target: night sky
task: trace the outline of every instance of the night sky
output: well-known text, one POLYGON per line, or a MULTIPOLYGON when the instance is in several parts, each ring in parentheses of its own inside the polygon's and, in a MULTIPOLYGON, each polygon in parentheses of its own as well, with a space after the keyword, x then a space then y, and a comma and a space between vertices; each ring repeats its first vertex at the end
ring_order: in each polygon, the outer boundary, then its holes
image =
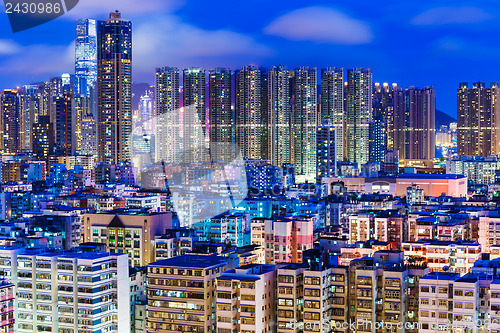
POLYGON ((500 0, 484 0, 480 2, 403 0, 391 1, 280 1, 259 0, 249 1, 220 0, 81 0, 77 7, 64 16, 41 26, 19 33, 12 33, 2 4, 0 24, 0 88, 9 88, 47 79, 65 72, 72 73, 74 69, 75 18, 105 18, 111 10, 120 9, 122 16, 133 21, 133 73, 135 81, 153 83, 155 66, 201 66, 207 68, 218 66, 235 68, 248 64, 267 66, 282 64, 292 68, 303 66, 369 67, 373 69, 374 82, 395 82, 402 86, 414 85, 420 87, 431 85, 436 88, 437 108, 456 117, 456 90, 460 81, 500 81, 500 0))

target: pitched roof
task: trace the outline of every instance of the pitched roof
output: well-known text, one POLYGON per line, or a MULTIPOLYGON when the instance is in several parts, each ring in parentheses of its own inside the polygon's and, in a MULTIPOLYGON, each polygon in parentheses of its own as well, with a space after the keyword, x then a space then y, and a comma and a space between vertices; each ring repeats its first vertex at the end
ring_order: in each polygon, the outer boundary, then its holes
POLYGON ((108 225, 108 227, 120 228, 124 228, 124 225, 118 215, 115 215, 114 217, 108 225))

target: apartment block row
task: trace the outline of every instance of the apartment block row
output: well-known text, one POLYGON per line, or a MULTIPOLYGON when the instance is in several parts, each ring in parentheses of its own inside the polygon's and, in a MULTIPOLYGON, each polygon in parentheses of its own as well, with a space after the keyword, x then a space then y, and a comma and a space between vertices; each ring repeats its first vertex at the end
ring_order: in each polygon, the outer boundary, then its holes
POLYGON ((351 332, 349 322, 364 323, 355 330, 362 332, 382 332, 373 324, 381 321, 393 323, 395 332, 398 323, 407 323, 411 328, 418 319, 418 279, 427 274, 429 269, 422 267, 405 266, 403 253, 399 251, 378 251, 373 256, 354 260, 349 266, 317 267, 294 263, 266 264, 252 264, 234 268, 225 258, 218 256, 186 255, 159 261, 148 265, 148 284, 147 288, 148 306, 147 332, 172 332, 176 331, 228 333, 233 332, 258 333, 265 332, 351 332))

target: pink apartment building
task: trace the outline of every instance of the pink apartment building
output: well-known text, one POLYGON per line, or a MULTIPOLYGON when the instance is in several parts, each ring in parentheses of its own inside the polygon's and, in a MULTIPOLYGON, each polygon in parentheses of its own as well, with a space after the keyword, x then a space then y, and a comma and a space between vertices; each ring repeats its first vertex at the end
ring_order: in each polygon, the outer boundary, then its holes
POLYGON ((301 263, 303 251, 313 248, 313 225, 314 217, 306 215, 296 216, 276 217, 273 219, 265 220, 264 232, 265 234, 265 260, 266 264, 288 263, 301 263))
POLYGON ((10 281, 6 280, 0 280, 0 332, 5 333, 14 332, 14 324, 15 320, 14 315, 14 298, 15 300, 14 291, 14 285, 10 281))

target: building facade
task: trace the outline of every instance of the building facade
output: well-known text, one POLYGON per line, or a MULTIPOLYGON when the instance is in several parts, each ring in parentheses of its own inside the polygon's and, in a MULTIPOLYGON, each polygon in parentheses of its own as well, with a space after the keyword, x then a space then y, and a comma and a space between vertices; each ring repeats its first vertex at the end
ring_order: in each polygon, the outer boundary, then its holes
POLYGON ((293 95, 294 95, 292 124, 293 132, 293 157, 292 162, 295 166, 295 173, 297 182, 314 181, 316 177, 316 138, 317 116, 317 72, 316 68, 302 67, 294 70, 293 85, 293 95))
POLYGON ((348 161, 363 164, 369 161, 369 125, 372 115, 372 71, 368 68, 355 68, 347 70, 347 82, 345 86, 345 98, 346 102, 345 109, 345 134, 344 159, 348 161))
POLYGON ((407 160, 433 160, 435 156, 435 90, 431 87, 427 87, 419 89, 412 86, 403 90, 400 88, 394 91, 394 150, 399 150, 400 158, 407 160))
POLYGON ((216 298, 217 284, 216 280, 227 268, 227 263, 223 258, 215 256, 191 255, 186 255, 168 259, 162 260, 149 264, 147 276, 148 280, 147 289, 148 312, 146 332, 151 333, 155 332, 164 333, 177 331, 207 333, 216 332, 216 298))
POLYGON ((476 82, 470 87, 465 83, 460 83, 457 93, 457 149, 458 155, 465 156, 480 156, 485 157, 491 154, 500 154, 500 148, 500 89, 497 82, 492 82, 488 89, 483 82, 476 82))
POLYGON ((108 19, 98 22, 97 79, 97 107, 98 151, 99 161, 112 164, 131 160, 132 149, 131 144, 132 122, 132 22, 121 18, 120 12, 112 12, 108 19))
POLYGON ((160 68, 156 68, 155 79, 155 162, 165 161, 167 163, 179 163, 181 146, 179 129, 180 125, 179 103, 180 99, 179 92, 179 69, 172 67, 164 67, 160 68))

